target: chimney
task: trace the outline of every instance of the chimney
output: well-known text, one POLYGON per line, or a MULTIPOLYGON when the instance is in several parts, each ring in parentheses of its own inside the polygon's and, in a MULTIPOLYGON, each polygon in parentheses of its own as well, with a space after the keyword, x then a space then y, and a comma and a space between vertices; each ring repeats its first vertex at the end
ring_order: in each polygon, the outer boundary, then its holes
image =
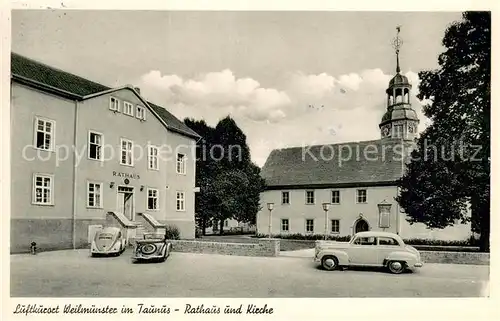
POLYGON ((134 87, 135 91, 139 94, 141 94, 140 88, 138 87, 134 87))

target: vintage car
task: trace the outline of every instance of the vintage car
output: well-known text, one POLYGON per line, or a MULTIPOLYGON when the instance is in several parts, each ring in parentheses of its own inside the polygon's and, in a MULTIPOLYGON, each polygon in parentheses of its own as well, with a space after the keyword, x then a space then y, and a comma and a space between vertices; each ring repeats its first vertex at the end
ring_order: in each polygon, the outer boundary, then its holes
POLYGON ((121 254, 126 248, 126 239, 124 233, 117 227, 106 227, 102 229, 97 231, 92 241, 90 249, 90 255, 94 257, 97 256, 105 256, 112 255, 117 256, 121 254))
POLYGON ((358 233, 353 236, 350 242, 318 241, 316 243, 314 261, 320 263, 323 268, 327 270, 333 270, 350 266, 362 266, 385 267, 391 272, 395 274, 401 273, 408 269, 418 268, 423 266, 419 252, 413 247, 405 244, 399 235, 386 232, 367 231, 358 233))
POLYGON ((132 260, 134 263, 143 261, 156 262, 164 262, 169 256, 172 249, 172 244, 165 239, 165 234, 153 233, 145 233, 143 239, 135 239, 134 249, 132 255, 132 260))

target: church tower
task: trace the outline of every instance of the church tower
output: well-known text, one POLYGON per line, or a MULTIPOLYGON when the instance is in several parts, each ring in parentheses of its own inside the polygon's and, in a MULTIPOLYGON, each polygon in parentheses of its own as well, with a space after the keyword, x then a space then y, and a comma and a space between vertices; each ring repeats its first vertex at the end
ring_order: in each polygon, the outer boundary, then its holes
POLYGON ((416 136, 419 120, 415 111, 411 105, 410 97, 411 85, 406 76, 400 74, 399 55, 399 51, 402 45, 402 41, 399 35, 401 27, 397 27, 397 35, 393 43, 396 54, 396 75, 390 80, 389 85, 386 91, 387 97, 387 110, 383 116, 379 125, 382 140, 413 141, 416 136))

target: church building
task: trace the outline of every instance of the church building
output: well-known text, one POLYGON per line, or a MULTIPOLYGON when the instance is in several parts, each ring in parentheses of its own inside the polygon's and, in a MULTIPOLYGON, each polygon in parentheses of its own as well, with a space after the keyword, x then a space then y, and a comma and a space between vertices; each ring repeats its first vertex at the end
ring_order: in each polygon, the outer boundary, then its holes
POLYGON ((412 87, 407 77, 400 73, 398 44, 396 49, 397 63, 396 74, 390 81, 386 90, 387 108, 379 124, 380 138, 375 140, 279 149, 273 150, 268 157, 260 175, 266 180, 266 189, 261 195, 261 208, 257 217, 257 233, 277 235, 290 234, 322 234, 340 236, 349 236, 355 233, 368 230, 394 232, 405 238, 416 238, 454 240, 465 240, 471 235, 470 225, 459 224, 440 230, 429 230, 421 223, 410 225, 406 220, 406 215, 395 200, 399 192, 396 181, 402 176, 417 134, 418 118, 411 104, 410 93, 412 87))

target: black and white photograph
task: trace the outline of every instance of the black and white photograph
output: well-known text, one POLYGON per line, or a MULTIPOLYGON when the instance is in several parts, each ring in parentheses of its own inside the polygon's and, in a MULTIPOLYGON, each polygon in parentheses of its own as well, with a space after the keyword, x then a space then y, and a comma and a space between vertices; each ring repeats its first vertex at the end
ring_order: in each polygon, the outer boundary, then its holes
MULTIPOLYGON (((37 298, 319 298, 486 298, 490 297, 491 175, 491 10, 424 11, 250 10, 72 10, 61 5, 55 9, 12 9, 9 63, 10 103, 10 180, 1 184, 10 190, 9 262, 10 299, 37 298)), ((272 307, 264 301, 239 305, 185 304, 172 308, 171 314, 273 314, 272 307)), ((41 310, 34 302, 17 306, 15 314, 38 315, 41 310)), ((68 308, 75 313, 100 312, 77 304, 68 308)))

